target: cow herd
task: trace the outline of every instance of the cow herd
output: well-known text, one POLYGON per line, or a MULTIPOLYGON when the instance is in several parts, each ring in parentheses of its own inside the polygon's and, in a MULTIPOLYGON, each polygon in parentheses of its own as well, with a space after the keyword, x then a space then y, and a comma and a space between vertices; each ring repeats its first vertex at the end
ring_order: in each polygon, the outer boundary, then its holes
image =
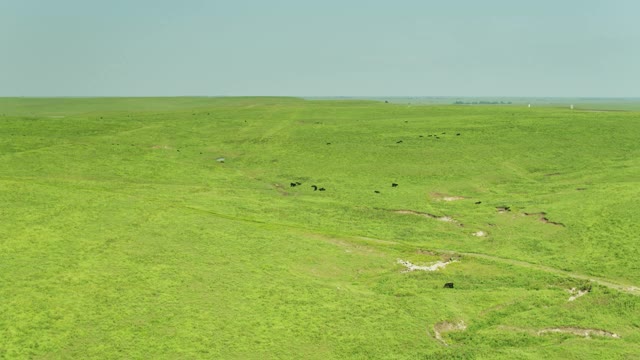
MULTIPOLYGON (((312 185, 309 187, 313 188, 313 191, 325 191, 327 190, 323 187, 319 187, 316 185, 312 185)), ((290 185, 290 187, 294 187, 302 185, 302 183, 300 182, 291 182, 290 185)))
MULTIPOLYGON (((315 184, 310 186, 313 190, 314 191, 325 191, 327 190, 323 187, 319 187, 315 184)), ((303 184, 301 182, 297 181, 293 182, 290 182, 290 187, 295 187, 300 186, 303 184)), ((397 183, 392 183, 391 186, 392 188, 396 188, 400 185, 397 183)), ((374 190, 374 193, 378 194, 382 193, 378 190, 374 190)))

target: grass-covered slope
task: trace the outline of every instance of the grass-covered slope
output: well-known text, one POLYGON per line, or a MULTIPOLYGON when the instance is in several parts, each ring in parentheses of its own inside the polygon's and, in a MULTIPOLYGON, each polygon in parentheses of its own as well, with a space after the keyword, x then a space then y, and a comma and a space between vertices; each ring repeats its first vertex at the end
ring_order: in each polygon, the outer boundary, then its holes
POLYGON ((0 358, 237 358, 354 359, 388 358, 570 359, 631 358, 640 352, 638 219, 640 215, 640 116, 633 112, 587 112, 538 108, 450 106, 416 107, 360 101, 307 101, 289 98, 179 98, 175 99, 0 99, 0 342, 0 358), (421 266, 454 259, 436 272, 407 271, 398 258, 421 266), (571 302, 571 290, 591 289, 571 302), (312 184, 327 190, 313 192, 312 184), (442 288, 453 281, 454 289, 442 288))

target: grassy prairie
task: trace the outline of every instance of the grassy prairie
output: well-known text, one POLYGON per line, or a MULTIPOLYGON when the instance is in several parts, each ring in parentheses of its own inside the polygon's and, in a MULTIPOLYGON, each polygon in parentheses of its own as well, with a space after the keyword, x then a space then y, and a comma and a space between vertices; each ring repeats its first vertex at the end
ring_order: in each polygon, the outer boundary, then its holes
POLYGON ((408 106, 368 101, 308 101, 292 98, 11 99, 0 99, 0 298, 0 358, 69 359, 73 358, 244 359, 284 358, 325 359, 541 359, 629 359, 640 353, 640 252, 637 239, 640 232, 640 114, 635 112, 586 112, 547 108, 443 106, 408 106), (434 272, 405 272, 398 258, 420 266, 453 259, 446 267, 434 272), (571 288, 591 290, 570 302, 571 288), (442 288, 447 281, 456 284, 453 289, 442 288), (327 190, 313 192, 312 184, 327 190))

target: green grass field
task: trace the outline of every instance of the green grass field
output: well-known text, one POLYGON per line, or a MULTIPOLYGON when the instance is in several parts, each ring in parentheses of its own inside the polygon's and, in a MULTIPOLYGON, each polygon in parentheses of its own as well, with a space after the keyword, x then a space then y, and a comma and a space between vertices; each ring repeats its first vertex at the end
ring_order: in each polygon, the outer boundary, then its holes
POLYGON ((0 359, 624 359, 634 359, 640 354, 640 145, 640 112, 590 112, 565 109, 486 106, 411 106, 368 101, 308 101, 292 98, 232 98, 42 99, 0 98, 0 359), (422 266, 455 259, 437 271, 407 271, 398 259, 422 266), (570 288, 591 290, 570 302, 570 288), (313 192, 312 184, 327 190, 313 192))

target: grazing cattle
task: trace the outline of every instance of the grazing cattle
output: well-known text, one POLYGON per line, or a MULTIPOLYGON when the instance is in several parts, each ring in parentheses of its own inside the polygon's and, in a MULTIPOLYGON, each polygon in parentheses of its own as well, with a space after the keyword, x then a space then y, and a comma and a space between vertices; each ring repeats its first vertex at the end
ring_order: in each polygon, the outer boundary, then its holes
POLYGON ((480 201, 478 201, 474 203, 477 205, 483 203, 480 201))
POLYGON ((311 185, 311 186, 314 190, 314 191, 318 190, 318 187, 315 185, 311 185))
POLYGON ((462 134, 458 133, 457 132, 456 136, 460 136, 462 134))
POLYGON ((325 191, 326 189, 322 187, 317 190, 321 191, 325 191))
POLYGON ((422 136, 424 135, 419 135, 420 138, 424 137, 422 136))
POLYGON ((327 142, 326 145, 331 145, 331 142, 327 142))
POLYGON ((398 184, 396 183, 392 183, 392 187, 398 187, 398 184))
POLYGON ((298 184, 295 183, 290 183, 290 187, 294 187, 298 184))
POLYGON ((451 282, 447 282, 449 283, 445 283, 443 287, 444 288, 452 288, 450 289, 454 288, 454 284, 451 282))
POLYGON ((375 190, 374 189, 374 193, 379 194, 380 192, 381 191, 375 190))
POLYGON ((385 99, 385 103, 388 103, 387 99, 386 101, 385 99))
POLYGON ((441 134, 446 134, 446 132, 442 132, 441 134))
POLYGON ((400 140, 395 143, 399 144, 403 142, 404 141, 400 140))

